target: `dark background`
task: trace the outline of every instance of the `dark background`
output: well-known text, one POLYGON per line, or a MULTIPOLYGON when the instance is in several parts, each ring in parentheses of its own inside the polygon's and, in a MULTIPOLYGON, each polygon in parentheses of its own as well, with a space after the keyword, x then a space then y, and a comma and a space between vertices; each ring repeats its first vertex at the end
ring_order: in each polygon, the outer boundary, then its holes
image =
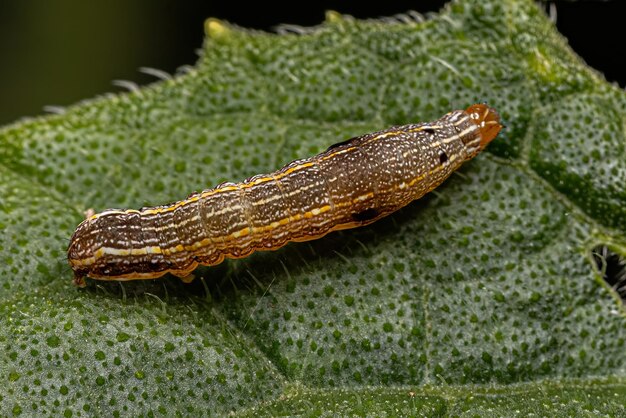
MULTIPOLYGON (((249 5, 234 1, 120 0, 98 1, 60 0, 15 0, 0 2, 0 126, 24 116, 35 116, 43 113, 43 106, 52 105, 64 106, 102 93, 119 90, 110 83, 115 79, 130 80, 141 85, 156 80, 137 71, 140 66, 151 67, 173 73, 179 65, 193 65, 197 57, 195 51, 202 46, 204 19, 214 17, 246 27, 268 30, 281 22, 308 26, 320 23, 324 18, 324 11, 329 9, 361 18, 387 16, 413 9, 423 13, 440 10, 445 0, 386 1, 370 6, 339 1, 295 2, 280 6, 267 2, 256 2, 249 5)), ((608 80, 626 86, 626 32, 624 0, 607 1, 555 1, 558 28, 569 40, 573 48, 588 64, 604 73, 608 80)))

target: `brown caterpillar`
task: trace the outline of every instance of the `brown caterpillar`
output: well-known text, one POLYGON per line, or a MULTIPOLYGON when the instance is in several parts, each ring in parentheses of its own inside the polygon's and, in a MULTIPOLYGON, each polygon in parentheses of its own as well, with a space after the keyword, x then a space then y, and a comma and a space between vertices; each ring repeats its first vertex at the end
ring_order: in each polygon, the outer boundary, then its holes
POLYGON ((291 241, 306 241, 321 237, 332 231, 367 225, 397 210, 434 189, 466 161, 472 158, 496 137, 502 127, 498 113, 484 104, 475 104, 464 110, 452 111, 434 122, 405 125, 357 137, 334 145, 321 154, 302 160, 297 160, 270 174, 251 177, 240 183, 226 183, 190 196, 185 200, 162 206, 143 208, 139 210, 107 210, 89 217, 78 226, 72 237, 68 250, 68 261, 74 272, 74 284, 85 286, 84 277, 105 280, 153 279, 170 272, 188 283, 193 279, 191 272, 199 265, 215 265, 227 258, 245 257, 257 250, 274 250, 291 241))

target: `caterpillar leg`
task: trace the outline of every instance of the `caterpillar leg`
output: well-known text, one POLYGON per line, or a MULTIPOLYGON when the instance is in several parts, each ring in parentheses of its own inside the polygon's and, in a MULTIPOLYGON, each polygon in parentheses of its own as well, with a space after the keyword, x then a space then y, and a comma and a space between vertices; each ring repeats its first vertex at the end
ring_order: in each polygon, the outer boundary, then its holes
POLYGON ((84 275, 76 273, 75 272, 73 282, 76 287, 82 288, 86 287, 86 283, 84 279, 84 275))
POLYGON ((184 276, 177 276, 181 281, 187 284, 191 283, 195 278, 195 275, 191 273, 184 276))

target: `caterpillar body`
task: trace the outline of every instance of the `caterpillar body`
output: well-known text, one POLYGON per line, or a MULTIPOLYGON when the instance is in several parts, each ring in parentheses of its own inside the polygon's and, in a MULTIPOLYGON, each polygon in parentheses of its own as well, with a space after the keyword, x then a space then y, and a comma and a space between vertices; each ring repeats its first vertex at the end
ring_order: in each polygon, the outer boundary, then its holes
POLYGON ((501 126, 498 112, 484 104, 475 104, 464 110, 453 111, 432 122, 399 126, 353 138, 333 145, 324 152, 306 159, 293 161, 274 173, 254 176, 239 183, 224 183, 171 204, 134 210, 109 209, 89 217, 80 224, 72 236, 68 250, 68 261, 74 273, 74 284, 85 286, 85 277, 103 280, 154 279, 169 272, 187 282, 193 279, 192 271, 199 265, 215 265, 227 258, 242 258, 255 251, 276 249, 291 241, 306 241, 321 237, 332 231, 367 225, 397 210, 434 189, 465 162, 477 155, 500 132, 501 126))

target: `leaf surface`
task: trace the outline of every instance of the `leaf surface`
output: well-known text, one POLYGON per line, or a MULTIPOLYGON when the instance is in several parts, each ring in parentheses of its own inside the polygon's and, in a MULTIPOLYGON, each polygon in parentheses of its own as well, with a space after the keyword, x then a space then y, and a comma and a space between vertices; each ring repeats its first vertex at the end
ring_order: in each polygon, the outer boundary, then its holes
POLYGON ((326 414, 493 416, 522 415, 618 415, 626 413, 626 323, 622 304, 598 273, 590 251, 599 244, 626 255, 626 220, 625 95, 576 58, 541 11, 529 0, 457 0, 426 20, 407 18, 362 22, 330 12, 326 22, 301 34, 269 34, 241 30, 215 20, 206 21, 207 38, 198 64, 186 73, 127 94, 108 95, 68 108, 64 114, 19 122, 0 130, 0 392, 0 414, 50 415, 225 414, 326 414), (163 204, 227 180, 238 181, 321 151, 340 140, 393 125, 435 119, 448 111, 484 101, 500 111, 507 128, 490 147, 432 194, 370 226, 199 270, 195 283, 185 286, 172 277, 146 282, 93 283, 85 290, 74 289, 64 255, 68 239, 86 210, 163 204))

